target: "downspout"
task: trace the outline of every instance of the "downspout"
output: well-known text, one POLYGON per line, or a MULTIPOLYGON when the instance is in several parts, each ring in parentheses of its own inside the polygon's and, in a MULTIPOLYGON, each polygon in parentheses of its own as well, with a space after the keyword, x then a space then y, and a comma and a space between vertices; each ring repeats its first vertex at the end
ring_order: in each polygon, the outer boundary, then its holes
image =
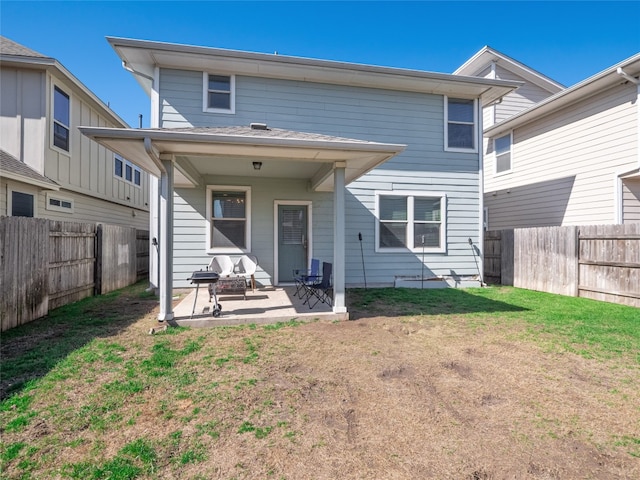
MULTIPOLYGON (((478 242, 480 249, 479 256, 479 263, 478 270, 479 272, 484 272, 484 168, 483 163, 484 145, 483 126, 482 107, 483 109, 480 97, 477 101, 477 105, 476 109, 478 117, 477 126, 478 148, 478 179, 479 187, 478 234, 478 242)), ((482 281, 483 275, 480 273, 480 286, 484 286, 482 281)))
MULTIPOLYGON (((618 67, 615 72, 626 80, 636 85, 636 145, 637 165, 640 170, 640 79, 632 76, 624 71, 622 67, 618 67)), ((615 219, 617 224, 622 224, 624 219, 623 216, 623 211, 624 207, 622 181, 621 175, 617 175, 615 181, 615 219)))

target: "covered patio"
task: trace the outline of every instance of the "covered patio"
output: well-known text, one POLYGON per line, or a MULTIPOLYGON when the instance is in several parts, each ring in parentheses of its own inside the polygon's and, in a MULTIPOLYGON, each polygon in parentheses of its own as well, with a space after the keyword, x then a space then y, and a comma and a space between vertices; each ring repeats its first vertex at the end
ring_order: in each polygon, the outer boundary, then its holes
POLYGON ((206 289, 201 286, 197 296, 195 289, 185 290, 185 294, 174 308, 174 318, 169 323, 174 325, 196 327, 209 327, 254 324, 267 324, 292 321, 339 320, 348 320, 348 313, 335 313, 331 306, 320 302, 311 309, 299 296, 295 295, 296 288, 292 286, 282 287, 266 287, 258 288, 254 291, 248 290, 244 299, 242 295, 230 295, 224 294, 218 295, 218 301, 222 308, 220 317, 212 317, 213 303, 209 301, 209 296, 206 289))
MULTIPOLYGON (((159 321, 173 321, 178 317, 172 306, 174 282, 174 188, 201 188, 214 182, 219 183, 229 178, 249 180, 263 168, 262 175, 285 181, 306 181, 308 192, 332 192, 333 214, 332 230, 333 258, 326 259, 333 263, 333 304, 330 312, 348 319, 345 297, 345 186, 404 150, 406 145, 383 143, 271 128, 264 124, 251 124, 250 126, 181 128, 175 129, 131 129, 96 127, 79 127, 83 134, 141 167, 159 179, 157 198, 150 198, 151 236, 157 238, 159 250, 157 266, 151 265, 150 272, 158 271, 157 284, 160 300, 159 321)), ((278 309, 269 303, 292 298, 285 292, 285 297, 275 301, 268 294, 262 306, 252 299, 250 309, 238 307, 238 311, 254 309, 275 312, 284 309, 285 302, 278 309)), ((296 307, 292 300, 290 310, 284 315, 310 313, 307 306, 296 307)), ((216 252, 204 248, 204 239, 201 247, 194 247, 194 254, 206 258, 216 252)), ((269 273, 276 287, 282 286, 276 271, 269 273)), ((307 266, 314 253, 310 246, 306 256, 307 266)), ((321 312, 316 306, 315 313, 321 312)))

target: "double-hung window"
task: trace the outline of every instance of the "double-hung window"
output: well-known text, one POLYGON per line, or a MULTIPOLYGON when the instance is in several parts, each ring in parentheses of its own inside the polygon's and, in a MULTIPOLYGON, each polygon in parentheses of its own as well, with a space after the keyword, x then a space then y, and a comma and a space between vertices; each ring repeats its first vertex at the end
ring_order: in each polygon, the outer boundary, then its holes
POLYGON ((445 97, 445 150, 452 151, 473 152, 477 151, 477 136, 476 127, 477 121, 476 104, 476 100, 472 99, 462 99, 445 97))
POLYGON ((443 252, 447 249, 445 237, 446 231, 446 196, 442 193, 402 192, 377 192, 377 220, 376 243, 377 251, 399 251, 404 250, 434 252, 443 252))
POLYGON ((203 111, 215 113, 235 113, 235 76, 231 75, 213 74, 204 72, 203 77, 203 111))
POLYGON ((207 186, 207 251, 222 253, 245 252, 250 251, 251 247, 250 243, 251 231, 250 187, 238 186, 207 186))
POLYGON ((494 140, 494 147, 496 162, 496 173, 505 172, 511 170, 511 160, 512 138, 512 134, 510 133, 494 140))
POLYGON ((70 97, 58 87, 54 86, 53 113, 53 145, 63 150, 68 152, 70 147, 70 97))

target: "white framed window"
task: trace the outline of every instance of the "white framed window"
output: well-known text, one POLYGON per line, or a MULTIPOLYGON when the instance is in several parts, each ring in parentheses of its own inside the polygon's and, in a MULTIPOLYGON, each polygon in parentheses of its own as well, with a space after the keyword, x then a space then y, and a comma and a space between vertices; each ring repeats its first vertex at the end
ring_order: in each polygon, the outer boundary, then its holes
POLYGON ((392 191, 377 192, 376 193, 376 252, 406 251, 421 252, 441 253, 446 251, 446 195, 441 192, 392 191))
POLYGON ((206 195, 206 208, 207 222, 206 249, 208 253, 245 253, 251 251, 251 186, 208 185, 206 195))
POLYGON ((67 213, 74 213, 74 201, 71 199, 59 196, 54 192, 46 192, 46 203, 45 208, 48 210, 57 211, 67 213))
POLYGON ((203 112, 235 114, 235 75, 218 74, 203 72, 203 112))
POLYGON ((35 189, 20 187, 20 189, 15 189, 9 186, 7 190, 7 214, 11 216, 36 217, 37 215, 37 190, 35 189))
POLYGON ((512 131, 506 135, 494 139, 495 165, 495 172, 498 173, 506 172, 511 170, 512 162, 512 131))
POLYGON ((466 152, 478 152, 477 127, 477 100, 473 99, 468 99, 452 98, 444 96, 444 129, 445 133, 444 138, 445 151, 466 152))
POLYGON ((53 93, 53 102, 52 145, 66 152, 70 152, 70 96, 66 93, 58 86, 54 86, 53 93))
POLYGON ((134 185, 141 186, 141 169, 135 165, 128 161, 123 159, 117 155, 114 155, 114 176, 134 185))

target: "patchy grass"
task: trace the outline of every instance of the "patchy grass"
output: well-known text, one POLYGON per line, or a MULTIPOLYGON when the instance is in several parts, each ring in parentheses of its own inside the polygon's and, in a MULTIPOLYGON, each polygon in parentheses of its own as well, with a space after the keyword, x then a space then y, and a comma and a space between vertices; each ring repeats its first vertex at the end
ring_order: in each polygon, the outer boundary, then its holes
POLYGON ((294 320, 273 325, 202 329, 171 328, 154 336, 146 334, 155 320, 155 301, 138 285, 101 298, 89 299, 53 312, 50 317, 2 334, 2 383, 6 397, 0 404, 2 478, 141 479, 188 478, 572 478, 640 478, 640 408, 640 317, 634 308, 508 288, 453 290, 383 289, 348 291, 349 309, 357 321, 301 323, 294 320))

